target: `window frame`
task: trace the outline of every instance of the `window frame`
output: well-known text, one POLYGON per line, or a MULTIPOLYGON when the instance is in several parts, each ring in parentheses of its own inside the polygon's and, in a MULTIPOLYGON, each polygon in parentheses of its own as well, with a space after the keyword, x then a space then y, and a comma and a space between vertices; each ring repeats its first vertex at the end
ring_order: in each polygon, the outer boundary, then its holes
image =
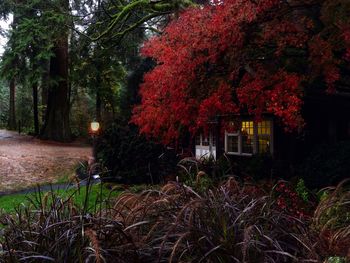
MULTIPOLYGON (((243 121, 252 121, 253 123, 253 153, 246 153, 242 152, 243 148, 243 145, 241 127, 239 129, 237 132, 229 132, 225 131, 225 153, 229 155, 243 156, 247 156, 248 157, 259 153, 259 145, 258 122, 252 120, 242 119, 240 122, 241 126, 243 121), (238 143, 238 152, 229 152, 228 149, 228 137, 231 136, 237 137, 238 143)), ((270 124, 270 132, 269 136, 270 140, 270 148, 269 152, 272 156, 273 155, 274 143, 273 144, 274 139, 273 128, 274 126, 273 119, 267 118, 265 118, 261 121, 268 121, 270 124)), ((259 136, 265 136, 268 134, 262 134, 259 136)))
MULTIPOLYGON (((208 157, 212 155, 213 156, 216 158, 216 143, 214 134, 211 132, 207 135, 209 136, 205 136, 201 133, 197 134, 200 144, 197 144, 197 142, 195 142, 195 148, 197 152, 197 150, 204 151, 208 151, 209 153, 208 157), (206 141, 204 140, 207 139, 207 142, 204 144, 202 143, 206 141)), ((202 156, 204 156, 203 154, 202 156)))
POLYGON ((225 133, 225 151, 227 154, 234 155, 239 155, 240 153, 241 145, 240 132, 232 133, 228 133, 226 130, 225 133), (229 136, 236 137, 238 142, 238 152, 229 152, 228 149, 228 141, 227 137, 229 136))

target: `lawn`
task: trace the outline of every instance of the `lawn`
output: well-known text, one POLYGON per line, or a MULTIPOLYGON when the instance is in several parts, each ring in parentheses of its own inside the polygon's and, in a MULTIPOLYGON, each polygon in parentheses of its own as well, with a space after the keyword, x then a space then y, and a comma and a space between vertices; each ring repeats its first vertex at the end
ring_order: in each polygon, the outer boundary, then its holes
MULTIPOLYGON (((21 205, 28 205, 30 202, 30 200, 35 200, 39 195, 38 191, 37 193, 23 194, 17 194, 5 196, 0 197, 0 208, 6 212, 14 212, 17 207, 21 205)), ((94 209, 96 204, 100 201, 102 195, 102 200, 106 200, 109 197, 115 197, 119 195, 121 191, 112 189, 104 185, 96 184, 91 186, 88 197, 88 204, 89 210, 94 209)), ((84 205, 86 193, 86 186, 83 186, 78 189, 61 189, 52 191, 62 199, 68 199, 71 195, 76 205, 80 206, 84 205)), ((40 193, 43 199, 47 195, 51 195, 50 191, 40 193)))

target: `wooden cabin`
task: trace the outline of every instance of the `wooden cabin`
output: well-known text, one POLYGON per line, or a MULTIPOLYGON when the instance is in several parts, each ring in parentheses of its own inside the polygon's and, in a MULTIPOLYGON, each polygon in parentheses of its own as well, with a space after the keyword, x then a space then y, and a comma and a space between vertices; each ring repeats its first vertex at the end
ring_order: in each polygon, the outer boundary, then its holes
POLYGON ((195 144, 195 155, 197 158, 213 156, 214 158, 218 158, 224 154, 232 158, 248 158, 257 154, 270 154, 274 160, 280 160, 293 163, 302 160, 315 147, 322 144, 333 144, 341 141, 350 140, 350 92, 337 92, 334 94, 328 94, 317 92, 306 95, 302 111, 302 115, 306 123, 304 129, 298 133, 289 133, 285 131, 279 120, 272 116, 267 114, 263 116, 261 122, 255 122, 253 116, 217 116, 216 120, 210 124, 211 129, 208 135, 200 134, 196 137, 195 144), (223 133, 221 127, 223 118, 230 118, 235 124, 236 130, 223 133))

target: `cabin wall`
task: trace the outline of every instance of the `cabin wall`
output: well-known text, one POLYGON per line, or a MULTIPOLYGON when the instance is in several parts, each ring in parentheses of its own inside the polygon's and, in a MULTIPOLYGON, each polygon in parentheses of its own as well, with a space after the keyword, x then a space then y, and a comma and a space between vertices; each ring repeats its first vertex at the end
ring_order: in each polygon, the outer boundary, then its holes
POLYGON ((331 145, 343 141, 350 140, 350 98, 336 97, 328 95, 330 97, 314 97, 311 99, 306 99, 302 113, 306 124, 303 130, 299 133, 286 133, 277 121, 274 128, 275 152, 274 158, 278 160, 283 160, 292 163, 298 163, 304 160, 312 150, 320 145, 330 144, 331 145))

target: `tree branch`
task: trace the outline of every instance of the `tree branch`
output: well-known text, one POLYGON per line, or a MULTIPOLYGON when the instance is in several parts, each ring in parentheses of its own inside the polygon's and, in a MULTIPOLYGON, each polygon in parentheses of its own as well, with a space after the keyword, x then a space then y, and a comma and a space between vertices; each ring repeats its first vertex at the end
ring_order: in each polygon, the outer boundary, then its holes
POLYGON ((176 11, 179 9, 196 5, 190 0, 135 0, 128 3, 117 13, 113 15, 109 15, 112 17, 112 20, 104 31, 96 37, 91 38, 93 41, 97 41, 102 38, 109 34, 122 20, 125 25, 125 17, 132 13, 136 10, 142 9, 143 11, 147 11, 150 13, 142 18, 131 26, 124 30, 113 35, 116 36, 122 36, 127 33, 139 26, 143 23, 153 18, 176 11))

